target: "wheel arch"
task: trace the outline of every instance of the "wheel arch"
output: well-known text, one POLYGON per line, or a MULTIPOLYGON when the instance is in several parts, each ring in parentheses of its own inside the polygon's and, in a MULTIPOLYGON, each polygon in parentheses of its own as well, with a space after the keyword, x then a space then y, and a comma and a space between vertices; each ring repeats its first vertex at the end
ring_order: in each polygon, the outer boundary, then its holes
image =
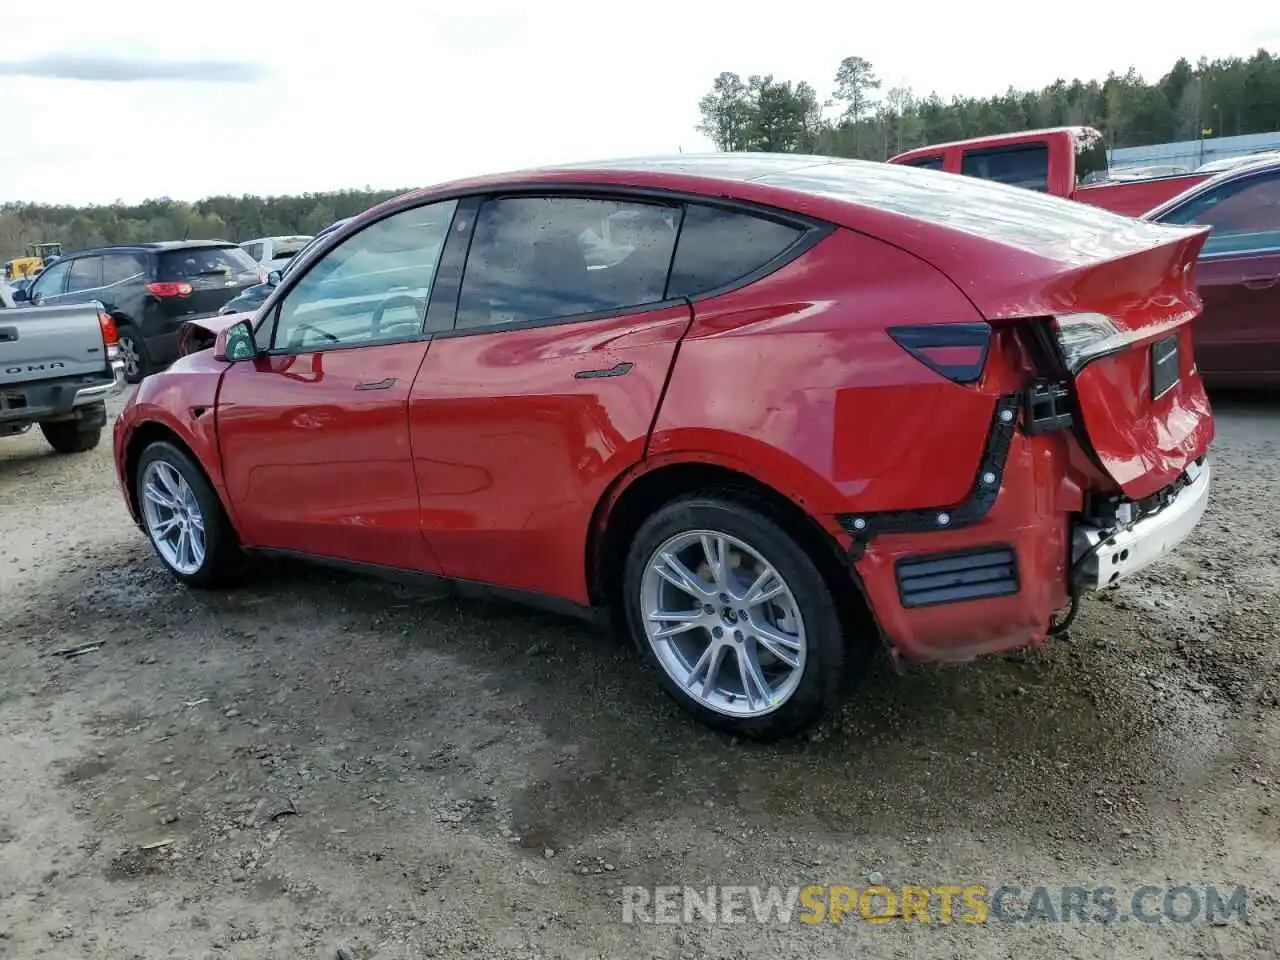
POLYGON ((594 512, 585 552, 586 576, 591 603, 619 611, 617 593, 628 546, 647 517, 671 500, 697 493, 717 494, 755 506, 781 525, 814 560, 835 596, 853 600, 840 605, 851 627, 874 625, 874 615, 862 583, 835 531, 828 530, 796 500, 748 472, 746 465, 721 461, 718 457, 665 457, 659 462, 648 461, 619 478, 602 496, 594 512))
MULTIPOLYGON (((167 442, 183 452, 199 469, 226 511, 226 499, 220 487, 192 445, 173 426, 158 420, 148 420, 139 424, 132 430, 125 447, 123 457, 123 474, 125 482, 125 492, 135 518, 141 516, 136 487, 137 470, 142 453, 152 444, 158 442, 167 442)), ((229 520, 232 515, 227 511, 229 520)))

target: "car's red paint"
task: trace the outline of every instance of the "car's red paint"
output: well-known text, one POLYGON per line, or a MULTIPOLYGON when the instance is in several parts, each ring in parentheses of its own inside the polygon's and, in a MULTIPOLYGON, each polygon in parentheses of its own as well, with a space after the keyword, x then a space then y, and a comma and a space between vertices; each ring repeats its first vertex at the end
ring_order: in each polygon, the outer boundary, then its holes
MULTIPOLYGON (((742 287, 687 303, 503 332, 456 332, 406 343, 270 356, 227 366, 200 352, 147 380, 116 426, 116 457, 125 484, 135 430, 151 421, 174 430, 207 469, 243 544, 445 574, 587 602, 592 531, 608 528, 610 508, 638 478, 677 464, 712 464, 743 474, 793 502, 851 559, 850 591, 858 579, 890 644, 907 657, 949 659, 1042 641, 1051 615, 1067 598, 1068 541, 1086 493, 1143 495, 1172 483, 1182 465, 1204 453, 1212 436, 1211 416, 1187 345, 1181 381, 1157 401, 1142 393, 1151 340, 1185 330, 1200 308, 1188 272, 1206 232, 1153 226, 1028 191, 885 165, 746 155, 561 168, 452 184, 392 201, 343 227, 333 244, 389 212, 449 196, 571 188, 651 191, 790 210, 831 224, 830 232, 791 262, 742 287), (880 535, 856 549, 839 516, 948 507, 971 491, 999 398, 1022 391, 1042 369, 1030 349, 1027 331, 1062 313, 1106 312, 1125 338, 1109 355, 1094 358, 1073 381, 1087 421, 1076 430, 1037 436, 1015 431, 995 506, 964 529, 880 535), (894 562, 960 545, 1009 544, 1019 551, 1021 589, 1013 596, 917 609, 902 608, 894 581, 894 562), (989 329, 993 330, 981 375, 955 383, 907 353, 887 332, 898 325, 989 329), (624 376, 579 378, 620 364, 632 365, 624 376), (389 379, 395 384, 379 391, 355 387, 389 379), (216 416, 189 412, 216 401, 216 416)), ((259 314, 265 317, 308 268, 305 264, 274 292, 259 314)))
POLYGON ((432 343, 410 398, 409 427, 418 482, 421 522, 447 576, 559 596, 584 604, 589 601, 583 548, 593 509, 611 481, 644 458, 645 446, 677 345, 690 324, 692 309, 684 305, 575 324, 438 339, 432 343), (612 377, 575 376, 609 370, 624 362, 632 365, 627 375, 612 377))
POLYGON ((213 359, 211 350, 179 358, 162 376, 145 378, 130 394, 122 415, 117 418, 113 430, 117 469, 130 513, 137 521, 137 507, 129 495, 125 472, 126 466, 125 453, 140 426, 153 425, 164 428, 194 454, 206 471, 213 486, 226 503, 221 459, 219 455, 214 413, 221 373, 230 365, 213 359))
POLYGON ((1000 387, 993 381, 971 390, 943 380, 885 336, 884 326, 927 320, 938 323, 982 321, 975 307, 942 273, 909 253, 868 236, 843 231, 757 284, 699 304, 654 430, 651 453, 698 452, 719 453, 752 465, 753 472, 818 515, 857 511, 895 510, 955 502, 965 496, 979 461, 1000 387), (852 312, 842 300, 849 288, 859 290, 859 309, 852 312), (947 470, 932 469, 939 458, 948 461, 947 470), (900 295, 907 287, 914 291, 910 301, 900 295))
POLYGON ((1204 181, 1210 175, 1193 173, 1182 175, 1133 180, 1118 180, 1090 185, 1082 185, 1066 196, 1076 201, 1100 207, 1125 216, 1139 217, 1154 206, 1204 181))
POLYGON ((1196 357, 1206 382, 1213 386, 1264 388, 1280 387, 1280 250, 1238 257, 1205 259, 1196 267, 1198 289, 1204 303, 1204 316, 1196 328, 1196 357))
POLYGON ((430 572, 440 569, 418 522, 418 493, 410 442, 408 406, 410 391, 428 348, 424 341, 285 356, 263 356, 254 361, 234 364, 223 378, 217 406, 217 426, 228 498, 238 518, 238 529, 245 542, 264 547, 297 550, 320 555, 337 555, 355 561, 430 572), (388 380, 395 381, 387 388, 369 389, 388 380))
POLYGON ((1000 498, 981 526, 927 534, 930 553, 990 545, 993 541, 1014 546, 1027 573, 1017 594, 978 602, 906 609, 898 600, 895 563, 921 553, 921 534, 887 535, 874 541, 856 565, 867 596, 884 633, 893 640, 894 649, 907 659, 925 661, 957 661, 1023 644, 1030 638, 1044 638, 1052 613, 1068 602, 1068 565, 1071 515, 1082 508, 1085 475, 1074 468, 1065 435, 1030 437, 1018 434, 1010 451, 1000 498))
MULTIPOLYGON (((1083 182, 1087 171, 1081 169, 1081 158, 1085 151, 1101 148, 1101 136, 1095 129, 1084 127, 1063 127, 993 135, 920 147, 897 154, 887 162, 895 164, 915 165, 927 160, 942 159, 942 171, 961 173, 966 155, 1007 148, 1024 149, 1043 145, 1045 149, 1046 169, 1041 189, 1050 194, 1106 209, 1119 214, 1136 217, 1160 203, 1205 180, 1210 175, 1197 173, 1140 180, 1116 180, 1093 183, 1083 182)), ((1105 152, 1097 161, 1105 171, 1105 152)))

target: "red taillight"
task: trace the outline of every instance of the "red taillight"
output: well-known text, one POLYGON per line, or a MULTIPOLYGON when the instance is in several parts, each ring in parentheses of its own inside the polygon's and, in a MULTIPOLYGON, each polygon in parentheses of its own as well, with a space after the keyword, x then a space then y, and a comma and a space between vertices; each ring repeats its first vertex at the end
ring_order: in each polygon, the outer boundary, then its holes
POLYGON ((154 282, 147 284, 147 290, 157 297, 164 298, 189 296, 192 292, 191 284, 184 282, 154 282))
POLYGON ((105 313, 99 313, 98 318, 107 360, 112 361, 119 359, 118 333, 115 322, 112 317, 105 313))
POLYGON ((99 313, 99 321, 104 345, 109 346, 118 344, 118 332, 114 321, 112 317, 105 313, 99 313))

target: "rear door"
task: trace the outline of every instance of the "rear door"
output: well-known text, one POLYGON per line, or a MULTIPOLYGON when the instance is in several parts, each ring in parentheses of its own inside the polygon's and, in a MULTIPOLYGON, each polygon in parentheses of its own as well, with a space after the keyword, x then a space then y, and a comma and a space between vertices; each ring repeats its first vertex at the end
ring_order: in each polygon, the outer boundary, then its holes
POLYGON ((1195 351, 1201 371, 1211 383, 1246 386, 1271 380, 1280 382, 1280 170, 1271 170, 1227 181, 1199 195, 1163 218, 1165 222, 1204 224, 1213 228, 1199 258, 1196 274, 1199 291, 1204 303, 1204 316, 1195 324, 1195 351))
POLYGON ((608 483, 643 457, 649 432, 678 344, 693 319, 688 302, 667 295, 667 283, 682 207, 623 197, 615 199, 558 195, 492 197, 479 206, 473 235, 458 237, 459 292, 456 316, 434 338, 410 397, 410 432, 419 488, 422 527, 448 576, 587 602, 584 549, 592 512, 608 483))

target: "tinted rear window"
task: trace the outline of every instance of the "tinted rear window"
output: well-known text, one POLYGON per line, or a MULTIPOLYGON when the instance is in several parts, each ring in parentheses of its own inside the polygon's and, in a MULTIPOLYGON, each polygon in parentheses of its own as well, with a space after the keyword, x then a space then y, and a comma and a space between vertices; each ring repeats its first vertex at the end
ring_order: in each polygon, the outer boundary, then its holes
POLYGON ((257 264, 243 249, 234 246, 218 247, 188 248, 164 252, 159 256, 158 279, 162 281, 175 281, 220 274, 235 275, 255 272, 259 269, 257 264))
POLYGON ((904 161, 903 165, 911 166, 926 169, 943 170, 944 166, 944 157, 941 155, 928 155, 904 161))
POLYGON ((1048 159, 1048 149, 1046 143, 1009 147, 969 150, 963 153, 961 163, 961 174, 1038 191, 1047 191, 1048 159))
POLYGON ((693 297, 728 285, 757 270, 787 250, 804 232, 799 228, 752 215, 690 204, 686 210, 677 245, 667 293, 668 297, 686 296, 693 297))

